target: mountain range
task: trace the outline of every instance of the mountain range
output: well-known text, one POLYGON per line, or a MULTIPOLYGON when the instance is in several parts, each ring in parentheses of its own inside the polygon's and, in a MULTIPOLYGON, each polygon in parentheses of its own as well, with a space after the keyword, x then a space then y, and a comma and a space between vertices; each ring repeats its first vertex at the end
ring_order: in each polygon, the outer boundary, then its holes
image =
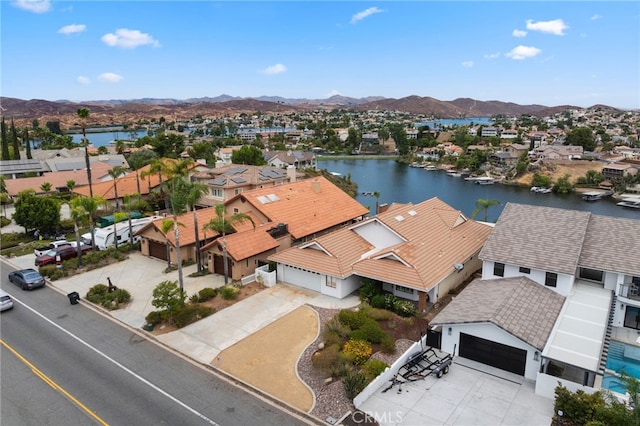
MULTIPOLYGON (((33 120, 37 119, 41 125, 48 121, 59 121, 62 128, 78 126, 77 109, 83 107, 90 109, 89 125, 111 125, 163 117, 178 120, 189 119, 197 116, 214 117, 226 114, 254 113, 259 111, 263 113, 293 113, 323 109, 327 110, 340 109, 356 111, 378 110, 383 111, 394 111, 439 118, 483 117, 501 114, 512 116, 529 115, 546 116, 572 109, 582 109, 581 107, 566 105, 557 106, 525 105, 499 101, 482 101, 469 98, 459 98, 452 101, 443 101, 430 97, 410 96, 398 99, 375 96, 360 98, 354 98, 336 95, 326 99, 287 98, 275 96, 263 96, 255 98, 247 98, 235 97, 223 94, 219 96, 183 99, 161 98, 146 98, 126 100, 103 100, 79 102, 65 100, 51 101, 34 99, 28 100, 4 97, 0 97, 0 104, 2 116, 8 119, 14 119, 17 126, 30 126, 33 120)), ((597 107, 615 110, 615 108, 598 105, 597 107)))

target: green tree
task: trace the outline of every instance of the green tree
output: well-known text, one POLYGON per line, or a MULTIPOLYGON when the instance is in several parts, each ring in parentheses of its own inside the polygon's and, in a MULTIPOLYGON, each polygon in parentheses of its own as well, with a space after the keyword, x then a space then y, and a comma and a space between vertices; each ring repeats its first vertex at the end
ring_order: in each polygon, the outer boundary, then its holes
MULTIPOLYGON (((119 203, 119 199, 117 187, 117 182, 118 178, 126 174, 126 169, 122 166, 115 166, 107 171, 108 175, 112 178, 113 182, 115 199, 115 211, 119 210, 120 206, 119 203)), ((117 241, 116 246, 117 248, 117 241)))
POLYGON ((31 147, 29 135, 28 128, 25 128, 24 131, 24 136, 23 136, 26 152, 27 159, 32 159, 31 147))
POLYGON ((40 185, 40 189, 44 192, 48 194, 51 191, 52 185, 50 182, 44 182, 40 185))
POLYGON ((17 131, 14 122, 13 118, 12 117, 11 124, 11 137, 13 149, 13 159, 16 160, 20 160, 21 156, 20 155, 19 141, 17 131))
POLYGON ((66 181, 66 186, 69 191, 71 191, 75 188, 76 184, 75 180, 71 179, 70 179, 66 181))
POLYGON ((187 187, 187 203, 193 212, 194 226, 197 271, 200 272, 202 269, 202 257, 200 248, 200 244, 198 220, 196 209, 196 204, 201 197, 208 192, 208 188, 206 185, 195 182, 193 183, 189 183, 187 187))
POLYGON ((159 157, 178 158, 180 154, 184 151, 185 144, 183 135, 160 133, 153 138, 150 143, 159 157))
POLYGON ((215 165, 216 157, 215 159, 214 149, 213 145, 209 142, 204 141, 194 143, 191 147, 186 150, 190 158, 195 159, 193 160, 205 159, 208 165, 215 165))
POLYGON ((569 132, 564 143, 566 145, 582 146, 585 151, 594 151, 597 144, 591 128, 589 127, 576 127, 569 132))
POLYGON ((255 223, 251 217, 244 213, 237 213, 227 218, 226 215, 226 208, 224 204, 216 204, 215 209, 216 217, 212 218, 204 227, 206 229, 212 230, 222 235, 223 260, 224 264, 224 280, 225 286, 228 282, 228 266, 226 246, 226 234, 234 231, 233 224, 248 220, 255 227, 255 223))
POLYGON ((570 193, 573 189, 573 185, 570 181, 570 176, 569 174, 565 174, 565 175, 559 178, 558 179, 553 187, 554 192, 562 194, 570 193))
POLYGON ((154 289, 152 295, 153 296, 152 303, 153 306, 168 314, 169 321, 173 321, 173 316, 179 312, 185 304, 186 294, 181 287, 178 287, 178 283, 174 281, 167 281, 160 282, 154 289))
POLYGON ((81 121, 85 158, 85 163, 89 188, 90 197, 93 197, 92 183, 91 168, 88 147, 88 140, 86 136, 86 123, 90 113, 88 108, 77 108, 77 114, 81 121))
POLYGON ((484 211, 484 221, 487 222, 488 220, 488 211, 491 206, 500 205, 499 201, 494 199, 477 199, 476 202, 476 209, 472 212, 471 217, 473 220, 476 216, 476 215, 482 211, 484 211))
POLYGON ((550 177, 539 173, 534 173, 532 180, 532 186, 535 187, 541 187, 548 188, 552 186, 552 181, 550 177))
POLYGON ((24 227, 27 232, 37 229, 39 229, 45 232, 50 232, 55 230, 59 227, 60 221, 60 208, 59 204, 54 198, 36 195, 34 190, 26 190, 19 194, 15 204, 15 211, 13 217, 14 221, 19 225, 24 227))
POLYGON ((9 160, 11 159, 9 151, 9 142, 7 132, 7 128, 4 115, 0 124, 0 129, 2 156, 2 160, 9 160))
POLYGON ((243 145, 240 149, 233 151, 232 156, 232 163, 235 164, 253 165, 258 166, 267 164, 263 154, 261 150, 254 146, 248 145, 243 145))
MULTIPOLYGON (((89 215, 84 208, 81 201, 81 197, 76 197, 71 200, 70 204, 70 212, 71 218, 74 223, 74 230, 76 237, 76 241, 79 242, 81 241, 80 234, 80 224, 88 223, 89 215)), ((78 244, 77 249, 78 267, 82 269, 82 250, 80 244, 78 244)))

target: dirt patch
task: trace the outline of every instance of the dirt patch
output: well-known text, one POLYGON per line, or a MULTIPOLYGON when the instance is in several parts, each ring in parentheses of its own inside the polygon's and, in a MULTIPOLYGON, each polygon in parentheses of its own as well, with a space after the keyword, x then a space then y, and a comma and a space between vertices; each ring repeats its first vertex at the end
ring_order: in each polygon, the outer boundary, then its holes
MULTIPOLYGON (((253 282, 241 287, 236 298, 232 300, 225 300, 219 293, 216 297, 205 302, 199 303, 201 305, 213 308, 217 312, 222 310, 254 295, 260 292, 266 288, 265 286, 257 282, 253 282)), ((151 332, 155 335, 159 335, 171 332, 179 329, 174 325, 167 322, 156 325, 155 327, 151 332)))
POLYGON ((566 163, 555 163, 550 161, 546 161, 539 170, 529 172, 518 178, 515 182, 524 186, 531 186, 533 176, 535 172, 551 177, 553 182, 567 174, 570 176, 570 181, 575 184, 578 178, 586 175, 587 171, 592 170, 601 171, 602 167, 602 163, 587 161, 574 161, 566 163))
POLYGON ((210 364, 234 376, 303 411, 308 412, 312 408, 314 400, 312 392, 299 378, 296 371, 296 364, 300 355, 311 342, 316 338, 318 331, 318 317, 314 310, 306 306, 301 306, 293 311, 221 352, 210 364))

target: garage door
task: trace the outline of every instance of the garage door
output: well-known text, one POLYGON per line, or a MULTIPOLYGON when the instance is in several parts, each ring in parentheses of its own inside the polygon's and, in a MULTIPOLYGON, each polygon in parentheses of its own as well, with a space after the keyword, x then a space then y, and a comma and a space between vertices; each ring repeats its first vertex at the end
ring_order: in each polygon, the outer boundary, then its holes
POLYGON ((460 333, 460 343, 459 356, 466 358, 520 375, 525 375, 526 356, 527 352, 522 349, 494 342, 481 338, 463 333, 460 333))
POLYGON ((284 277, 281 279, 285 282, 304 288, 310 289, 319 292, 321 291, 321 275, 316 273, 295 268, 284 266, 284 277))
POLYGON ((149 246, 149 256, 163 260, 167 261, 167 248, 166 244, 159 243, 155 241, 148 240, 149 246))

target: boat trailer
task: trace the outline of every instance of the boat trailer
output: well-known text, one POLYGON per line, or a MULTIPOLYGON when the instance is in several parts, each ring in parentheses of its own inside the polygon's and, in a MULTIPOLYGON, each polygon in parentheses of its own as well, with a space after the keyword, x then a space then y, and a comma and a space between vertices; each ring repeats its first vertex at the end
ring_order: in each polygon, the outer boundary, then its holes
POLYGON ((437 378, 441 378, 445 374, 449 373, 449 368, 453 361, 452 355, 444 353, 439 354, 432 348, 428 348, 410 356, 405 363, 390 380, 391 384, 381 392, 386 392, 391 389, 394 385, 399 385, 398 393, 402 392, 401 387, 404 383, 416 381, 424 379, 430 375, 435 374, 437 378))

